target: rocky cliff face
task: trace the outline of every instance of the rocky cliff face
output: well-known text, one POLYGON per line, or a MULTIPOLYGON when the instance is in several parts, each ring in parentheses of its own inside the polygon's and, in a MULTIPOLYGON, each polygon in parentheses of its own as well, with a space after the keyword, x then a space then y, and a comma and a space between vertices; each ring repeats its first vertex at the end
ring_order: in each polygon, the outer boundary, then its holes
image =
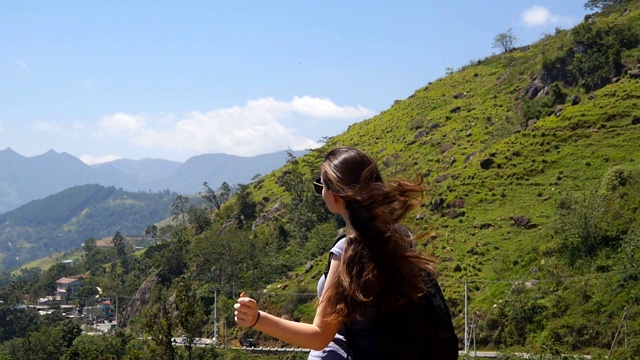
POLYGON ((127 305, 122 314, 118 319, 118 327, 127 327, 129 320, 139 315, 148 304, 152 288, 158 281, 156 274, 151 274, 138 289, 127 305))

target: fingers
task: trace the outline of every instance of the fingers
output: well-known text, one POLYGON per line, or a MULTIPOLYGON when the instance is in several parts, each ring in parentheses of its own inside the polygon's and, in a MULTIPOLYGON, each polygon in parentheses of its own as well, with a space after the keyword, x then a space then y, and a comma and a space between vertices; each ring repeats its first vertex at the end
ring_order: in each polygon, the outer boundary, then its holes
POLYGON ((236 323, 244 327, 248 327, 254 324, 258 316, 258 308, 257 304, 255 300, 246 296, 246 295, 243 291, 240 297, 234 305, 235 313, 234 311, 235 319, 236 323))

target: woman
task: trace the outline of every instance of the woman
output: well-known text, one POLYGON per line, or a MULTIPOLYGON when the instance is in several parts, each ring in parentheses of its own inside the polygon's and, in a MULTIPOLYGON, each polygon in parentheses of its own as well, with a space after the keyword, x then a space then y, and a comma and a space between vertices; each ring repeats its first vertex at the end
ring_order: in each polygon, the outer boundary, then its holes
POLYGON ((368 154, 355 148, 341 147, 328 152, 320 168, 320 181, 313 184, 319 191, 329 211, 341 215, 347 224, 346 238, 337 243, 331 251, 332 255, 328 275, 319 282, 319 299, 313 324, 285 320, 258 310, 257 303, 252 298, 241 297, 235 306, 237 323, 242 326, 251 327, 293 345, 314 350, 309 354, 311 359, 343 359, 349 354, 353 359, 377 358, 378 346, 374 326, 377 314, 394 311, 405 303, 417 303, 420 297, 427 289, 426 277, 436 279, 433 260, 415 253, 411 245, 415 241, 404 228, 398 225, 408 212, 420 204, 423 188, 421 182, 413 183, 397 180, 385 184, 375 162, 368 154))

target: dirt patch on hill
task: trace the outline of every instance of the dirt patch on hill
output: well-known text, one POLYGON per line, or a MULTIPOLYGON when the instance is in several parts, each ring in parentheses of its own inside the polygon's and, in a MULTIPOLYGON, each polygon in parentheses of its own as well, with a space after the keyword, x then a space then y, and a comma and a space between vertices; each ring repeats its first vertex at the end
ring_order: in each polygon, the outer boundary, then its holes
MULTIPOLYGON (((99 247, 112 247, 113 245, 113 238, 111 237, 107 237, 96 240, 96 246, 99 247)), ((125 237, 126 244, 127 243, 133 244, 144 239, 141 237, 125 237)))

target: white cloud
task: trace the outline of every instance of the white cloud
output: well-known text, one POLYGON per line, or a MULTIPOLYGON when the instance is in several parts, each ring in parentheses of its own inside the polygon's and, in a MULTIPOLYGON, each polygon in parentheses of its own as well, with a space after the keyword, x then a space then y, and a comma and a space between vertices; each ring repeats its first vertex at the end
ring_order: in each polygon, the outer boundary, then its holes
POLYGON ((548 9, 542 6, 536 5, 522 12, 522 20, 525 25, 529 27, 542 26, 552 24, 568 24, 572 23, 572 19, 568 17, 564 17, 552 14, 548 9))
POLYGON ((129 115, 124 113, 116 113, 116 114, 104 117, 100 122, 100 127, 107 132, 115 134, 122 133, 120 134, 129 135, 136 134, 142 131, 146 128, 146 121, 144 117, 140 116, 129 115))
POLYGON ((56 122, 52 122, 38 121, 33 124, 32 127, 34 130, 42 132, 57 132, 61 130, 61 128, 56 122))
POLYGON ((85 154, 85 155, 80 156, 80 160, 84 162, 85 164, 90 165, 108 162, 120 159, 121 158, 120 156, 112 155, 107 155, 98 157, 94 157, 90 155, 85 154))
POLYGON ((156 117, 119 113, 104 117, 99 123, 100 131, 93 134, 97 138, 118 137, 138 146, 164 148, 186 154, 221 153, 249 156, 290 148, 294 150, 314 148, 320 144, 302 135, 299 129, 303 129, 312 121, 329 123, 346 119, 357 121, 374 115, 373 111, 360 106, 338 106, 329 99, 316 98, 305 96, 292 98, 289 102, 266 98, 248 101, 244 106, 213 110, 208 112, 192 112, 180 115, 162 114, 156 117), (295 128, 284 125, 284 119, 295 119, 295 128))
POLYGON ((263 110, 274 114, 281 113, 297 113, 316 118, 336 118, 341 119, 364 118, 374 115, 372 111, 361 106, 353 107, 348 106, 342 107, 338 106, 329 99, 324 99, 305 96, 303 97, 294 97, 291 102, 284 102, 275 100, 272 98, 267 98, 248 101, 247 108, 258 110, 263 110))
POLYGON ((24 71, 28 70, 27 64, 23 61, 18 59, 17 64, 20 69, 20 70, 24 71))

